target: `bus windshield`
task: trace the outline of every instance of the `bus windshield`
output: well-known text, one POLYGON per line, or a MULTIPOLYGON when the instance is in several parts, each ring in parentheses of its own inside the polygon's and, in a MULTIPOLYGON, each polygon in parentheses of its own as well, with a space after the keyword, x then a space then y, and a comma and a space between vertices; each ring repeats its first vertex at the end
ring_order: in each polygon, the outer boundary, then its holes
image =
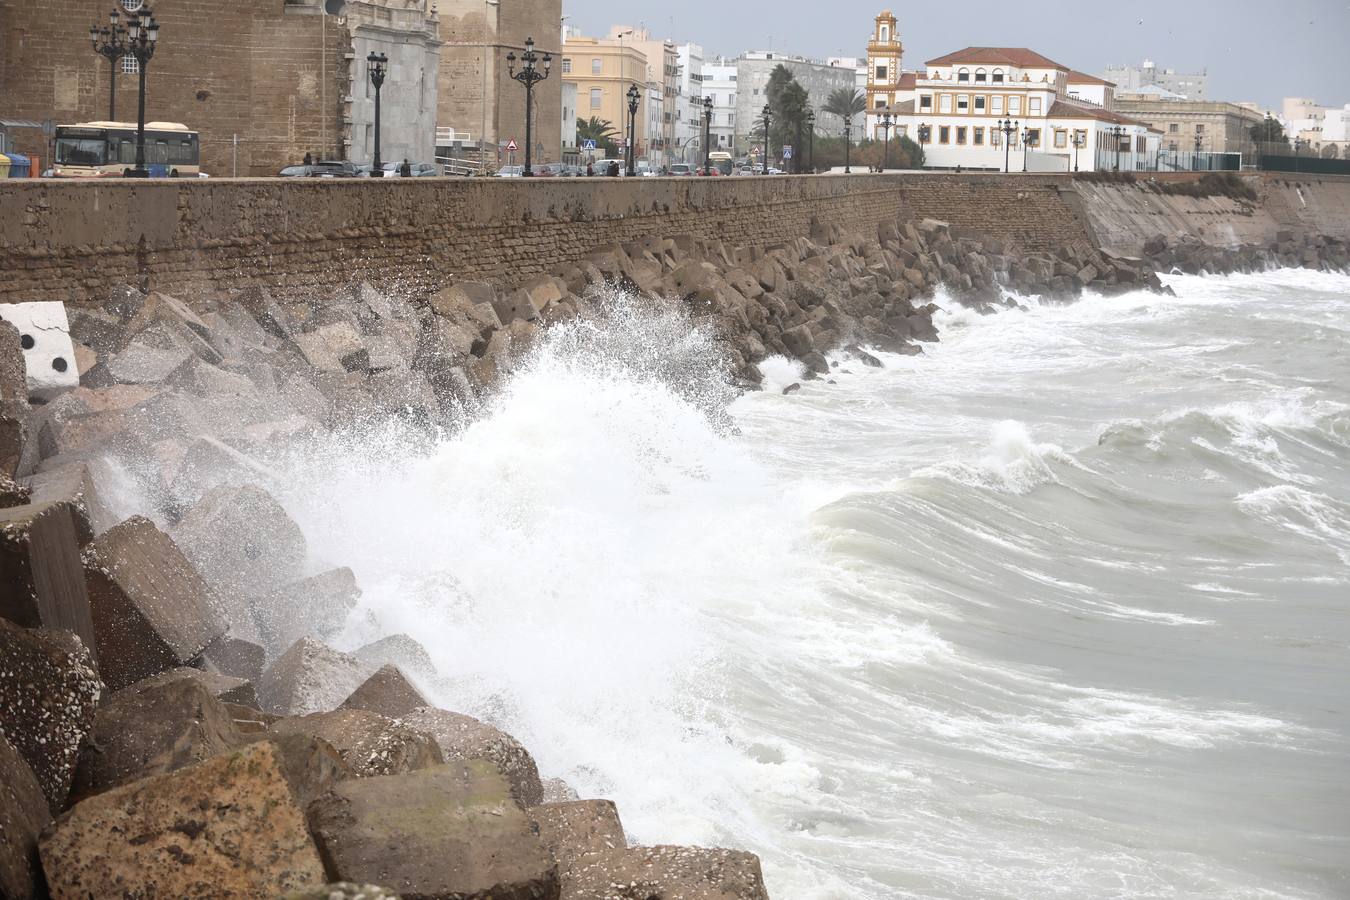
POLYGON ((66 165, 89 166, 103 165, 106 161, 106 144, 103 139, 70 137, 64 137, 57 140, 55 149, 57 162, 66 165))

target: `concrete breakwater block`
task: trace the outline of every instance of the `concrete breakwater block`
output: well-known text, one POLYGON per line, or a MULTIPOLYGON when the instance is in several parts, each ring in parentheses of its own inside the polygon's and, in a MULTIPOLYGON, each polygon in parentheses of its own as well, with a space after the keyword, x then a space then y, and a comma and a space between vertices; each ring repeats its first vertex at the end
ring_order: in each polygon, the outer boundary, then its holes
POLYGON ((306 734, 321 738, 335 748, 346 763, 360 776, 394 775, 442 764, 444 760, 438 745, 430 735, 384 716, 366 710, 340 709, 333 711, 281 719, 269 727, 268 733, 273 735, 306 734))
POLYGON ((47 800, 31 768, 9 741, 0 732, 0 898, 22 898, 39 896, 40 884, 36 855, 38 836, 51 819, 47 800))
POLYGON ((513 798, 523 806, 535 806, 543 800, 543 789, 536 762, 523 745, 513 737, 491 725, 469 716, 428 706, 411 711, 399 718, 402 724, 429 734, 435 739, 447 761, 480 759, 491 762, 509 783, 513 798))
POLYGON ((28 393, 32 397, 48 400, 67 390, 78 386, 79 381, 74 344, 70 336, 70 326, 64 304, 57 302, 31 302, 14 304, 0 304, 0 318, 12 324, 19 331, 26 367, 28 393))
POLYGON ((70 501, 24 504, 0 510, 0 580, 5 585, 0 594, 0 616, 27 627, 44 626, 69 630, 79 637, 90 650, 94 650, 95 634, 79 550, 79 538, 89 530, 80 509, 70 501))

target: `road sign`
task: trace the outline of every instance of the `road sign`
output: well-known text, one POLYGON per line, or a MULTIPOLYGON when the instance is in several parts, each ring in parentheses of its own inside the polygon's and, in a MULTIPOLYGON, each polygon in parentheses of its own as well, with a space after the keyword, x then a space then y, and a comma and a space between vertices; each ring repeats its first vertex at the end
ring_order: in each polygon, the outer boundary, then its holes
POLYGON ((517 142, 513 139, 509 139, 508 143, 506 148, 508 152, 514 152, 518 150, 517 142))
POLYGON ((789 145, 785 145, 782 149, 782 158, 786 160, 787 159, 793 159, 793 148, 789 145))
POLYGON ((595 140, 591 139, 587 139, 583 144, 583 149, 585 150, 592 151, 597 149, 597 144, 595 140))

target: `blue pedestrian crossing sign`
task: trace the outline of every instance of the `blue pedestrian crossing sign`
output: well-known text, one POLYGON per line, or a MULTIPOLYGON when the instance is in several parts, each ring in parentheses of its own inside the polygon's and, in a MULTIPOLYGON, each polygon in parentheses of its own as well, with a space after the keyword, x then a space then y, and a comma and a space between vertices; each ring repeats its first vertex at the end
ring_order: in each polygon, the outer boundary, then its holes
POLYGON ((595 140, 591 139, 586 139, 583 144, 583 149, 588 151, 597 149, 597 144, 595 140))
POLYGON ((785 145, 782 149, 782 157, 784 160, 793 158, 793 148, 789 145, 785 145))

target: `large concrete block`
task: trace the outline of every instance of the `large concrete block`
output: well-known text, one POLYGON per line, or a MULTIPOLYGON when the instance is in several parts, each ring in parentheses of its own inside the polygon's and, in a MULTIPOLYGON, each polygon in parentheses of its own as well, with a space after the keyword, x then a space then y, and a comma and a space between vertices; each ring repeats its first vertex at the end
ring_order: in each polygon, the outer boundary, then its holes
POLYGON ((40 896, 40 868, 37 861, 37 841, 42 830, 52 819, 46 798, 31 768, 9 741, 0 732, 0 897, 17 899, 40 896))
POLYGON ((437 672, 428 652, 419 642, 407 635, 401 633, 387 636, 363 646, 354 652, 357 659, 374 669, 387 665, 394 665, 423 678, 433 678, 437 672))
POLYGON ((42 838, 38 848, 53 900, 83 900, 112 892, 119 896, 150 898, 268 898, 326 881, 323 866, 284 775, 279 750, 270 742, 262 742, 175 772, 134 782, 85 800, 55 823, 42 838))
POLYGON ((92 657, 84 645, 70 632, 41 629, 23 629, 0 617, 0 729, 32 769, 53 813, 64 808, 82 741, 91 728, 102 689, 92 657))
POLYGON ((280 719, 269 727, 268 734, 309 734, 323 739, 335 748, 347 764, 360 776, 393 775, 441 764, 444 760, 437 744, 431 736, 387 717, 363 709, 340 709, 334 711, 280 719))
POLYGON ((74 345, 70 337, 70 328, 64 305, 59 302, 33 302, 0 305, 0 318, 15 326, 19 332, 24 355, 28 396, 48 400, 80 384, 76 366, 74 345))
POLYGON ((87 523, 80 522, 81 511, 71 502, 59 501, 24 505, 0 510, 0 612, 0 616, 27 627, 43 626, 70 630, 92 649, 96 641, 79 548, 79 536, 87 530, 87 523))
POLYGON ((281 505, 267 492, 253 485, 220 485, 207 492, 184 516, 172 532, 175 539, 232 611, 241 608, 241 598, 255 598, 263 596, 295 579, 305 558, 306 544, 303 534, 281 505))
POLYGON ((419 708, 430 706, 428 701, 396 665, 385 665, 380 668, 343 702, 343 708, 368 710, 388 717, 399 718, 419 708))
POLYGON ((93 727, 82 748, 72 787, 72 797, 77 800, 129 782, 174 771, 243 745, 244 741, 229 712, 203 681, 178 673, 169 677, 149 679, 113 693, 97 712, 93 727))
POLYGON ((567 871, 576 859, 584 854, 624 848, 628 845, 615 803, 602 799, 540 804, 526 809, 527 815, 534 824, 545 846, 558 864, 561 871, 567 871))
POLYGON ((244 736, 249 743, 265 741, 274 744, 280 756, 283 773, 300 808, 305 811, 316 800, 327 793, 340 781, 358 777, 356 772, 330 743, 317 735, 302 732, 276 733, 265 731, 244 736))
POLYGON ((345 781, 309 808, 312 831, 335 879, 386 884, 405 896, 439 900, 485 900, 490 897, 514 900, 547 900, 558 897, 558 869, 512 797, 505 779, 486 761, 444 765, 405 774, 345 781))
POLYGON ((723 849, 663 845, 611 850, 586 854, 575 859, 562 874, 561 900, 593 900, 615 896, 615 885, 622 885, 622 897, 658 898, 668 900, 769 900, 758 857, 749 852, 723 849))
MULTIPOLYGON (((112 481, 107 463, 99 460, 80 460, 43 469, 31 477, 29 484, 35 502, 42 503, 66 500, 74 503, 82 511, 90 529, 88 536, 81 536, 81 543, 86 544, 96 535, 107 531, 120 521, 99 489, 99 483, 112 481)), ((81 519, 77 515, 76 525, 81 519)))
POLYGON ((352 569, 341 567, 290 583, 259 600, 254 608, 255 618, 264 643, 276 653, 282 652, 301 637, 326 638, 340 630, 361 594, 352 569))
POLYGON ((241 679, 257 685, 264 671, 266 656, 264 648, 253 642, 231 635, 225 635, 211 642, 193 662, 194 666, 209 672, 241 679))
POLYGON ((432 707, 422 707, 406 714, 399 719, 405 725, 432 734, 447 761, 482 759, 490 761, 510 783, 514 797, 524 806, 535 806, 543 800, 543 790, 536 764, 529 752, 512 736, 488 724, 469 716, 432 707))
POLYGON ((27 384, 26 365, 21 335, 13 323, 5 321, 0 312, 0 401, 16 401, 26 404, 29 394, 27 384))
POLYGON ((84 560, 100 668, 105 682, 113 691, 172 667, 188 664, 227 629, 214 608, 210 591, 201 576, 170 539, 149 520, 138 516, 121 523, 99 536, 85 552, 84 560))
POLYGON ((318 641, 303 637, 290 647, 264 674, 256 686, 263 710, 280 715, 291 716, 328 711, 336 708, 370 675, 370 669, 353 656, 335 650, 318 641))

